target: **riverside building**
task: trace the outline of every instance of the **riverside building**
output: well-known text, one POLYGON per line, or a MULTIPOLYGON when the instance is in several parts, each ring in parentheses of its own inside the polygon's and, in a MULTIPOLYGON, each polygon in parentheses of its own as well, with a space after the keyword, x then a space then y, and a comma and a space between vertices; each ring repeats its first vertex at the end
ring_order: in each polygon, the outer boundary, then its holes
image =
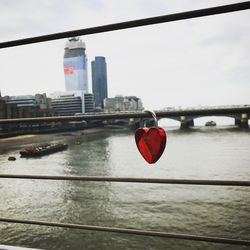
POLYGON ((104 110, 107 112, 126 111, 142 111, 143 109, 143 107, 141 99, 135 96, 126 96, 118 95, 112 98, 106 98, 104 101, 104 110))
POLYGON ((99 56, 94 58, 96 59, 95 60, 91 62, 92 74, 92 88, 95 100, 95 107, 103 109, 104 105, 104 99, 108 97, 107 82, 107 68, 106 64, 105 57, 99 56))
POLYGON ((94 110, 94 99, 93 94, 87 93, 86 94, 82 91, 67 91, 65 92, 57 92, 53 93, 50 95, 52 99, 52 106, 58 115, 64 116, 68 116, 85 113, 93 112, 94 110))
POLYGON ((47 97, 45 93, 42 94, 28 95, 8 96, 6 96, 3 98, 6 102, 8 104, 14 104, 18 107, 29 107, 38 108, 42 110, 47 109, 51 109, 51 99, 47 97))
POLYGON ((43 94, 27 95, 11 96, 7 96, 1 97, 0 95, 0 117, 9 119, 14 118, 22 118, 41 117, 52 116, 54 115, 54 111, 52 110, 51 99, 47 97, 45 93, 43 94))
POLYGON ((65 87, 66 91, 83 91, 83 93, 88 93, 88 86, 87 63, 87 57, 85 52, 86 48, 85 43, 78 37, 72 37, 74 38, 69 38, 65 45, 64 60, 64 69, 65 83, 65 87))

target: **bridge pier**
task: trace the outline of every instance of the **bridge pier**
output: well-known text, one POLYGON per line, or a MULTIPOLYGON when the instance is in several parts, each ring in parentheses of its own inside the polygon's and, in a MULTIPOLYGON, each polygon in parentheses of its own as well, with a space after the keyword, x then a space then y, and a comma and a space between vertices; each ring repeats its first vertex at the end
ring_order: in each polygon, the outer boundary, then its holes
POLYGON ((189 121, 189 127, 194 127, 194 120, 193 119, 189 121))
POLYGON ((187 121, 186 116, 181 116, 180 119, 181 124, 180 128, 183 129, 187 129, 194 126, 194 122, 193 118, 192 120, 188 120, 187 121))
POLYGON ((235 123, 234 121, 235 126, 239 126, 240 124, 240 120, 239 119, 235 119, 235 123))
POLYGON ((248 114, 244 113, 243 114, 242 113, 239 121, 239 119, 235 119, 235 125, 236 125, 241 128, 249 128, 248 119, 248 114))

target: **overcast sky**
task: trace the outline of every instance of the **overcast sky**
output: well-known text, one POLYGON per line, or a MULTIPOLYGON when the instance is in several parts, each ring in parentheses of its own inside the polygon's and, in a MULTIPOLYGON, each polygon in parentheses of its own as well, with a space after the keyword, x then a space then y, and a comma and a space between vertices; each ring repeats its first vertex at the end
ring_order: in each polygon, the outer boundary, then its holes
MULTIPOLYGON (((91 73, 90 62, 97 56, 106 56, 108 72, 108 91, 110 97, 120 94, 125 95, 135 95, 141 98, 145 107, 153 109, 158 109, 169 106, 222 105, 233 104, 250 104, 250 10, 239 12, 156 25, 85 36, 81 39, 86 43, 88 62, 89 87, 91 90, 91 73)), ((35 36, 137 19, 232 3, 241 2, 234 0, 109 0, 21 0, 0 0, 0 42, 35 36)), ((63 59, 65 39, 4 49, 0 49, 0 69, 1 75, 0 88, 2 95, 14 95, 44 93, 48 94, 55 91, 64 91, 63 59)))

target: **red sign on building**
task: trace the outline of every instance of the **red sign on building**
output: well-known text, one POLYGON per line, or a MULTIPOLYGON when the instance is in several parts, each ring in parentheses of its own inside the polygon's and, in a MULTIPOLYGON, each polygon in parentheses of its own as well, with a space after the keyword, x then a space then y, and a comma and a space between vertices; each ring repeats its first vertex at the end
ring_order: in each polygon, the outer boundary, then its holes
POLYGON ((64 69, 64 74, 73 74, 74 72, 74 67, 72 66, 65 66, 64 69))

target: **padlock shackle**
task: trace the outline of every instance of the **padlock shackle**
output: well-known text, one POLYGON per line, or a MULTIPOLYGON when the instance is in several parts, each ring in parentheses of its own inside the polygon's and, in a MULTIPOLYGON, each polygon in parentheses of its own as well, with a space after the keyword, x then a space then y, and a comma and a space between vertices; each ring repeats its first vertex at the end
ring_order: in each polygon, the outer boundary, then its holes
POLYGON ((155 112, 151 110, 145 109, 144 108, 143 112, 146 112, 151 114, 154 120, 155 126, 156 127, 158 127, 158 122, 155 112))

